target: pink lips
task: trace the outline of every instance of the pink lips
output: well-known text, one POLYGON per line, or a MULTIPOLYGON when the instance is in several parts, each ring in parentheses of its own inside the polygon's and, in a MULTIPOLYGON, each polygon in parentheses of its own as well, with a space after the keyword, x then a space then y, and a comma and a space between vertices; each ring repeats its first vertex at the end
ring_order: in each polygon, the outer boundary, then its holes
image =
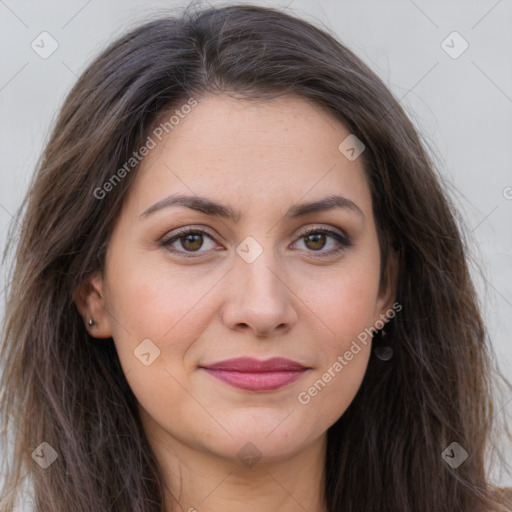
POLYGON ((283 387, 293 382, 302 376, 308 368, 294 361, 283 358, 274 358, 263 361, 251 358, 236 358, 223 361, 211 365, 200 367, 214 377, 233 386, 243 389, 253 391, 272 391, 283 387))

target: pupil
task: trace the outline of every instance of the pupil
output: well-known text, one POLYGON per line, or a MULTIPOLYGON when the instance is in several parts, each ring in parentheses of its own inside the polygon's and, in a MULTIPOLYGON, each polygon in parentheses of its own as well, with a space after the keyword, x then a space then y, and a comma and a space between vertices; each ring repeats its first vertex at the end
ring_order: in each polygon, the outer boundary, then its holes
POLYGON ((306 245, 309 241, 313 241, 314 246, 312 247, 310 246, 311 249, 322 249, 325 243, 325 234, 319 233, 317 234, 312 234, 305 237, 306 245), (318 245, 319 240, 320 244, 318 245))
POLYGON ((191 250, 195 250, 199 249, 202 245, 202 241, 199 239, 203 236, 199 234, 190 234, 185 237, 184 243, 187 244, 191 242, 193 246, 192 247, 188 246, 188 247, 184 245, 184 248, 187 249, 191 250), (194 244, 194 238, 196 243, 195 246, 194 244), (198 240, 200 244, 197 244, 198 240))

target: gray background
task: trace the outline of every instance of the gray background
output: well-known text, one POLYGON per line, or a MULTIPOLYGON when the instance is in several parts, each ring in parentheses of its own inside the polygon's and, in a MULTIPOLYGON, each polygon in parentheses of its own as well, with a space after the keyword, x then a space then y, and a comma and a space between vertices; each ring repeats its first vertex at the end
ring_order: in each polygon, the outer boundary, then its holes
MULTIPOLYGON (((285 7, 309 20, 324 24, 376 71, 395 94, 439 159, 439 164, 467 226, 474 256, 473 271, 493 345, 503 372, 512 381, 512 349, 508 320, 512 315, 512 166, 512 0, 446 1, 407 0, 385 1, 314 1, 288 0, 284 2, 249 2, 255 4, 285 7), (456 30, 470 45, 457 59, 448 55, 440 43, 456 30)), ((162 10, 184 6, 187 2, 118 0, 44 1, 0 0, 0 41, 2 52, 0 71, 0 106, 2 114, 0 126, 0 241, 3 248, 9 223, 25 192, 36 161, 58 108, 84 66, 112 39, 130 27, 162 10), (58 49, 44 60, 30 46, 44 30, 58 42, 58 49)), ((497 417, 512 413, 512 395, 500 398, 497 417)), ((452 36, 446 42, 457 54, 464 46, 452 36)), ((495 475, 500 483, 511 485, 512 475, 495 475)), ((8 282, 4 265, 1 270, 0 292, 8 282)), ((3 316, 3 293, 0 304, 3 316)))

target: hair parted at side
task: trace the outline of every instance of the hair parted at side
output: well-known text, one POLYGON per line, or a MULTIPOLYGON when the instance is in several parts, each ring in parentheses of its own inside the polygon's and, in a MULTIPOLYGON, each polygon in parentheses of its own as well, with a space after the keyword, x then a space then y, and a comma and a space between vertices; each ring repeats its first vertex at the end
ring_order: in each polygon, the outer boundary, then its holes
POLYGON ((100 200, 94 195, 144 142, 162 114, 190 100, 217 94, 259 100, 294 93, 330 112, 364 143, 363 161, 369 182, 385 270, 391 250, 399 253, 397 299, 404 309, 392 321, 388 336, 394 348, 394 357, 385 363, 372 356, 360 389, 345 414, 329 429, 325 477, 328 508, 331 512, 508 511, 512 504, 488 479, 487 461, 497 443, 495 394, 500 383, 510 384, 496 368, 468 269, 466 245, 457 218, 432 161, 411 122, 386 86, 364 63, 326 31, 281 10, 247 5, 234 5, 220 8, 188 9, 178 17, 163 17, 140 25, 111 44, 83 72, 62 107, 18 216, 21 229, 11 236, 11 246, 16 242, 1 345, 3 371, 0 404, 3 420, 4 485, 0 503, 0 511, 11 512, 25 477, 31 482, 36 509, 47 512, 162 512, 164 500, 164 483, 138 417, 135 398, 125 378, 112 339, 93 343, 74 304, 74 292, 90 272, 102 268, 109 237, 126 193, 137 172, 136 166, 100 200), (58 462, 42 471, 30 455, 44 440, 58 451, 58 462), (454 440, 468 452, 468 458, 453 470, 440 455, 454 440))

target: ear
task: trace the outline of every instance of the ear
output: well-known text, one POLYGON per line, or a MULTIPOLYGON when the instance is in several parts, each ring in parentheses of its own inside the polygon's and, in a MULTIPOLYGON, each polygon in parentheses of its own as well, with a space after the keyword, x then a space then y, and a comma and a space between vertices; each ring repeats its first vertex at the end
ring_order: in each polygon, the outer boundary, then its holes
POLYGON ((390 252, 386 266, 382 274, 380 284, 379 292, 376 305, 376 316, 375 321, 382 318, 381 315, 385 315, 387 317, 386 313, 390 310, 395 302, 399 268, 399 259, 398 254, 393 247, 390 252))
POLYGON ((74 291, 73 298, 79 312, 90 335, 95 338, 110 338, 112 335, 110 315, 108 313, 104 290, 104 283, 101 271, 96 271, 85 278, 81 285, 74 291), (92 326, 88 323, 91 318, 94 322, 92 326))

